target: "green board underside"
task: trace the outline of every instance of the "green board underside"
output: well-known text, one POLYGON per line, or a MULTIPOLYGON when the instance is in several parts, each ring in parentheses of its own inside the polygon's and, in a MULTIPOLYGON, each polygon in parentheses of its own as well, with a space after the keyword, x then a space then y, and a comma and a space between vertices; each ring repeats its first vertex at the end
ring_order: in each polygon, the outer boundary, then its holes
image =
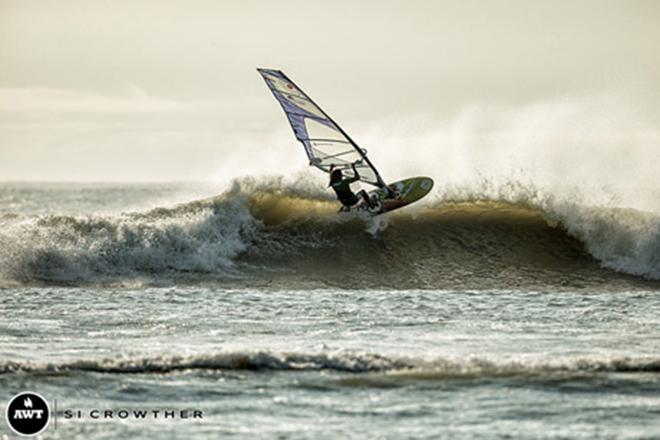
POLYGON ((433 186, 433 179, 426 177, 415 177, 406 179, 389 184, 389 186, 398 196, 394 198, 388 198, 386 192, 382 189, 377 189, 369 192, 370 197, 376 196, 382 205, 380 210, 373 214, 378 215, 387 212, 406 206, 422 198, 429 193, 433 186))

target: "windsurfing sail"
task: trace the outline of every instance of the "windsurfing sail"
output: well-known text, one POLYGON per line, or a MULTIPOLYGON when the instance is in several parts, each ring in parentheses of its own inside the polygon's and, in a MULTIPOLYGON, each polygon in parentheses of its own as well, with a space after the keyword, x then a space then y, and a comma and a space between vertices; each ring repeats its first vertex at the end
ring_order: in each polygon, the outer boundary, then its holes
POLYGON ((275 97, 282 107, 287 117, 297 139, 304 145, 310 164, 326 172, 330 171, 331 166, 342 169, 350 169, 351 164, 357 162, 356 167, 360 177, 360 181, 383 188, 387 187, 377 170, 369 160, 364 149, 360 148, 315 102, 281 71, 261 68, 258 71, 262 76, 275 97))

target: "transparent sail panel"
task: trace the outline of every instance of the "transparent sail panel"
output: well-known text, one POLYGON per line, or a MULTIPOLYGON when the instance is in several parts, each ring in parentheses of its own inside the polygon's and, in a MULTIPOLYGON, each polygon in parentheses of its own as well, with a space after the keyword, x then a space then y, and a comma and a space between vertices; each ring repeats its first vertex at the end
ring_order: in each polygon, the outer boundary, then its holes
POLYGON ((377 172, 366 159, 366 154, 359 149, 323 111, 300 89, 280 71, 265 69, 258 69, 276 98, 285 112, 296 137, 304 146, 311 165, 329 173, 331 166, 343 169, 350 170, 352 163, 358 162, 356 167, 360 176, 360 180, 373 185, 380 186, 380 180, 377 172))

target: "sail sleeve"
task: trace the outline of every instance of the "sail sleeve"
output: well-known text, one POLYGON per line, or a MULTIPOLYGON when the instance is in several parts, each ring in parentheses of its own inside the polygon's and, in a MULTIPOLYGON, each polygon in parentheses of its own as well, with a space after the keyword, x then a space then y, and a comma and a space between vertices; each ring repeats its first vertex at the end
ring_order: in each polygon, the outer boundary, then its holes
POLYGON ((375 168, 366 156, 366 151, 357 146, 343 130, 306 94, 297 86, 281 71, 268 69, 258 69, 273 94, 282 107, 293 130, 295 137, 303 144, 310 164, 328 173, 331 167, 350 170, 350 164, 357 162, 356 168, 362 181, 376 186, 384 186, 382 179, 375 168))

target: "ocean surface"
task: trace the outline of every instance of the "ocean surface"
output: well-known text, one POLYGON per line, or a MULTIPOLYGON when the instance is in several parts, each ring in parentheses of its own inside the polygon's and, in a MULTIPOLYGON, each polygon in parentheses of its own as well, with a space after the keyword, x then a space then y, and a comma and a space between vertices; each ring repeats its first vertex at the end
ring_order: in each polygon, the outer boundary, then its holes
MULTIPOLYGON (((209 184, 92 184, 0 183, 0 388, 3 409, 13 394, 33 390, 47 399, 55 415, 41 438, 73 439, 162 438, 484 438, 660 438, 660 213, 563 199, 523 187, 498 192, 438 190, 423 202, 391 215, 374 218, 336 213, 338 206, 323 186, 309 181, 288 182, 280 178, 245 178, 221 189, 209 184)), ((4 418, 0 422, 0 438, 14 438, 4 418)))

